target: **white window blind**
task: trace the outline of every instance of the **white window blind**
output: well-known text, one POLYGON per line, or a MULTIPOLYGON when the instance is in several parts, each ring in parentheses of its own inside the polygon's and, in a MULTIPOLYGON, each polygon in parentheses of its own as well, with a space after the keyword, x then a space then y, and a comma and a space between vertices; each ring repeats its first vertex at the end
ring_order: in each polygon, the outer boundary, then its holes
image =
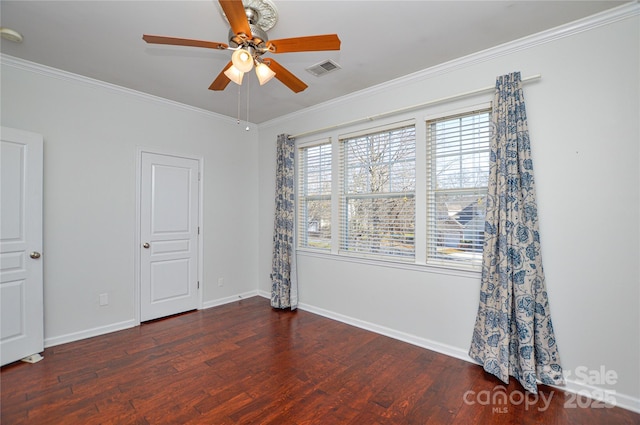
POLYGON ((331 249, 331 206, 332 174, 331 165, 332 147, 330 141, 317 145, 298 148, 298 215, 297 219, 298 229, 298 246, 304 248, 331 249))
POLYGON ((427 208, 428 219, 427 226, 427 262, 433 264, 458 263, 462 265, 477 266, 481 263, 484 238, 485 203, 489 171, 490 110, 483 110, 456 116, 451 116, 427 122, 427 167, 428 185, 427 208))
POLYGON ((341 195, 340 210, 340 251, 368 256, 387 257, 410 260, 415 258, 414 242, 415 230, 415 125, 410 125, 355 137, 341 139, 340 144, 341 195))

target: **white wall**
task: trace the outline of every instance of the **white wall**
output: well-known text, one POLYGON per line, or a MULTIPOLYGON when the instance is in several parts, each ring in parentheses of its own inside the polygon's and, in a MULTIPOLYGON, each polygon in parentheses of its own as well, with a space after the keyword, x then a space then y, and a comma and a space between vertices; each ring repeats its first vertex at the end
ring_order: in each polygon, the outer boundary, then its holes
MULTIPOLYGON (((639 142, 639 30, 638 5, 621 20, 587 21, 477 54, 359 93, 260 125, 260 225, 259 289, 270 292, 271 242, 273 223, 273 191, 276 135, 301 133, 492 85, 496 76, 519 70, 524 77, 540 73, 543 79, 524 85, 537 186, 543 255, 552 315, 564 370, 572 372, 570 388, 586 389, 573 373, 580 365, 596 371, 602 365, 620 376, 616 385, 596 387, 616 391, 617 403, 640 411, 640 294, 639 261, 640 257, 639 142)), ((302 307, 388 334, 465 359, 470 344, 478 301, 479 275, 465 276, 342 261, 335 258, 298 254, 299 295, 302 307)), ((436 111, 455 110, 458 106, 491 100, 491 94, 430 107, 414 114, 419 120, 436 111)), ((320 133, 303 140, 337 135, 353 127, 320 133)))
POLYGON ((234 120, 142 95, 31 64, 4 60, 2 68, 2 125, 36 132, 44 135, 44 233, 45 345, 51 345, 134 325, 134 286, 136 158, 138 146, 204 158, 204 239, 203 298, 205 306, 256 290, 257 272, 257 132, 245 132, 234 120), (110 305, 99 307, 100 293, 108 293, 110 305), (224 277, 224 287, 218 287, 217 277, 224 277))
MULTIPOLYGON (((206 307, 255 290, 270 292, 275 142, 277 133, 295 134, 491 85, 496 76, 518 70, 525 76, 542 73, 543 79, 525 86, 538 193, 543 255, 552 313, 564 369, 572 372, 581 365, 596 370, 602 365, 619 373, 619 384, 613 385, 618 403, 640 410, 640 282, 638 265, 640 256, 639 125, 639 20, 636 16, 586 26, 584 33, 569 27, 456 61, 260 125, 257 133, 239 129, 235 121, 34 66, 2 63, 1 125, 42 133, 45 140, 44 196, 45 336, 50 345, 134 324, 135 185, 136 149, 141 146, 204 157, 204 300, 206 307), (98 306, 98 293, 109 293, 110 306, 98 306), (225 287, 217 287, 217 277, 225 278, 225 287)), ((299 255, 300 298, 303 307, 464 358, 470 342, 478 299, 479 277, 362 264, 330 258, 299 255)), ((429 114, 491 99, 489 94, 440 105, 413 114, 420 119, 429 114)), ((346 129, 325 134, 335 137, 346 129)))

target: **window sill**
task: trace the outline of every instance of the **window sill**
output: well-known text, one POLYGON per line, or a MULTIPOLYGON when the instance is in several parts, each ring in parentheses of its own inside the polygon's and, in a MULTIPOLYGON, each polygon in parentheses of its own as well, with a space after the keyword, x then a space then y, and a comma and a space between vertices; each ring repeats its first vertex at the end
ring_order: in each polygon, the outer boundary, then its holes
POLYGON ((470 267, 467 269, 456 268, 446 265, 441 265, 423 264, 412 262, 397 261, 382 259, 374 259, 358 257, 346 254, 335 254, 333 253, 299 248, 295 250, 297 256, 320 258, 325 260, 340 261, 366 265, 416 271, 430 273, 449 275, 475 279, 479 278, 481 274, 481 270, 479 266, 475 268, 470 267))

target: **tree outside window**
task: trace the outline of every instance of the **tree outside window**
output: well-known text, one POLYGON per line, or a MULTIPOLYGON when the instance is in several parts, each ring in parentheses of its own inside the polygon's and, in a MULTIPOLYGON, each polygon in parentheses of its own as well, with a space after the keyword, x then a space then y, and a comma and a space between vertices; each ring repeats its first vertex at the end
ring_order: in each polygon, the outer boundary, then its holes
POLYGON ((343 185, 341 210, 343 219, 342 225, 341 250, 351 252, 387 256, 414 257, 415 219, 415 126, 407 126, 400 128, 353 138, 342 140, 343 185))

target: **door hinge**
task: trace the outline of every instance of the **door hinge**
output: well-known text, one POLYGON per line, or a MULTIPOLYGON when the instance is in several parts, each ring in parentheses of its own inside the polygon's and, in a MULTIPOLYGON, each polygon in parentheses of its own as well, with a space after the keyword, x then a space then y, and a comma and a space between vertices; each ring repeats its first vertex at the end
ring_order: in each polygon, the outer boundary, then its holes
POLYGON ((201 181, 201 174, 202 173, 198 172, 198 181, 201 181))
POLYGON ((200 228, 198 225, 197 232, 198 236, 200 233, 200 228))
POLYGON ((201 288, 200 287, 200 284, 198 280, 197 282, 197 289, 201 288))

